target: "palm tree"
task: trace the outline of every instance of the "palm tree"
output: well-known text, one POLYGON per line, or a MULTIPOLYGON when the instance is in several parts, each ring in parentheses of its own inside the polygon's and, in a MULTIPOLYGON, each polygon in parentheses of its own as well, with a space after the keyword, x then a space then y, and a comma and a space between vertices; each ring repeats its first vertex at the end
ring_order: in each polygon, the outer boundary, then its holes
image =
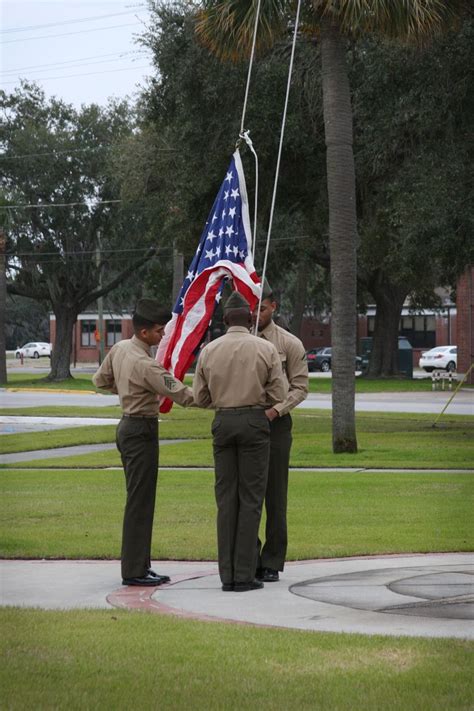
MULTIPOLYGON (((355 177, 352 137, 352 115, 349 80, 346 65, 346 36, 376 31, 388 37, 420 43, 444 29, 457 19, 469 0, 314 0, 310 3, 304 0, 304 22, 318 31, 320 39, 323 102, 327 164, 327 176, 329 215, 329 241, 332 303, 333 452, 357 452, 355 421, 355 390, 354 367, 356 351, 356 273, 357 227, 355 177)), ((197 35, 217 56, 234 59, 249 55, 257 9, 257 0, 203 0, 204 7, 197 20, 197 35)), ((290 0, 262 0, 258 32, 259 49, 269 48, 286 30, 294 5, 290 0)))

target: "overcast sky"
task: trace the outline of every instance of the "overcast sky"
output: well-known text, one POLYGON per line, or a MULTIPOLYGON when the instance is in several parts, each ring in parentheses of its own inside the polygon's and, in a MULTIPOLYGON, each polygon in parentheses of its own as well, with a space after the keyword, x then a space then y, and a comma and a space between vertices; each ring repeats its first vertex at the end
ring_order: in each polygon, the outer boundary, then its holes
POLYGON ((0 0, 0 31, 1 51, 0 88, 8 92, 13 91, 21 78, 36 81, 45 91, 48 97, 54 95, 78 107, 84 103, 106 103, 108 97, 134 96, 138 85, 145 83, 145 76, 152 74, 150 55, 134 42, 134 35, 143 33, 148 16, 145 0, 0 0))

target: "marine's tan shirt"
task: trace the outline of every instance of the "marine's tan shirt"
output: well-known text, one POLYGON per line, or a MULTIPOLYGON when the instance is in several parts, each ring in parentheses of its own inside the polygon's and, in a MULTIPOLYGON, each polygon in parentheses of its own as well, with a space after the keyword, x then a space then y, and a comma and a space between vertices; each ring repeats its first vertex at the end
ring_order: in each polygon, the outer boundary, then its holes
POLYGON ((198 361, 193 383, 193 391, 196 404, 202 407, 225 408, 252 406, 269 407, 284 400, 286 396, 286 387, 278 354, 273 345, 253 335, 244 327, 231 326, 225 335, 213 341, 203 348, 198 361))
POLYGON ((308 396, 308 368, 305 350, 301 341, 295 336, 272 322, 259 334, 261 338, 271 343, 276 347, 281 361, 283 372, 287 385, 288 391, 285 399, 273 406, 278 412, 280 417, 285 415, 308 396))
POLYGON ((120 404, 124 414, 140 416, 156 416, 159 412, 159 402, 156 394, 166 396, 181 405, 186 406, 193 404, 192 390, 173 376, 152 358, 150 348, 143 342, 134 336, 130 339, 121 341, 114 345, 93 377, 93 382, 97 387, 106 389, 119 394, 120 404))

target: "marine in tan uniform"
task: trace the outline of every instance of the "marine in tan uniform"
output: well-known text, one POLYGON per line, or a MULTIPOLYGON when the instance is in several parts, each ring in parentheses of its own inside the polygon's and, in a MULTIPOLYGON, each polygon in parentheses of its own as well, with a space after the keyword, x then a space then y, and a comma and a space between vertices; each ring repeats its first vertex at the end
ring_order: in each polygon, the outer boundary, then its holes
POLYGON ((226 334, 208 344, 200 354, 193 384, 194 398, 198 406, 216 408, 216 414, 212 427, 215 468, 215 493, 217 505, 217 530, 219 570, 223 590, 241 592, 263 588, 263 583, 255 580, 258 531, 266 485, 270 447, 270 424, 267 415, 269 408, 285 400, 286 392, 278 353, 273 345, 250 334, 251 318, 248 302, 235 291, 224 305, 224 322, 229 327, 226 334))
MULTIPOLYGON (((272 407, 268 415, 271 422, 271 441, 268 477, 265 499, 266 521, 265 542, 258 541, 258 553, 257 578, 266 582, 274 582, 279 580, 279 571, 283 571, 287 548, 287 500, 289 463, 292 440, 292 419, 289 413, 297 405, 306 398, 308 391, 308 370, 304 346, 298 338, 274 323, 273 318, 276 305, 270 286, 265 279, 263 290, 258 329, 259 334, 262 339, 273 344, 277 349, 288 388, 286 397, 272 407)), ((257 313, 256 308, 253 315, 255 322, 257 313)))
POLYGON ((135 335, 114 345, 93 378, 94 385, 118 393, 123 414, 117 429, 116 442, 124 466, 127 494, 123 524, 121 560, 123 585, 159 585, 170 580, 168 576, 155 573, 150 567, 151 543, 158 470, 159 441, 158 432, 159 395, 165 396, 185 407, 193 404, 192 391, 173 376, 153 359, 150 347, 158 345, 163 335, 165 325, 172 315, 154 300, 140 299, 132 319, 135 335))

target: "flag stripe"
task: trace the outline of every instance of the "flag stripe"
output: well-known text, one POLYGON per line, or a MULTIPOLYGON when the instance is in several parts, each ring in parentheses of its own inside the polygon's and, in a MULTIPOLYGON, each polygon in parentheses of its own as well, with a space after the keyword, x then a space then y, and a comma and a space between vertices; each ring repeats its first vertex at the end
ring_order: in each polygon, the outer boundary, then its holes
MULTIPOLYGON (((240 155, 238 149, 233 156, 225 178, 219 190, 174 308, 172 320, 167 324, 164 336, 158 350, 157 359, 178 378, 182 379, 193 360, 196 352, 205 335, 220 295, 224 279, 228 278, 233 284, 233 288, 241 293, 253 308, 259 299, 261 287, 253 265, 251 228, 245 179, 240 155)), ((172 405, 171 400, 165 400, 160 407, 160 412, 168 412, 172 405)))

